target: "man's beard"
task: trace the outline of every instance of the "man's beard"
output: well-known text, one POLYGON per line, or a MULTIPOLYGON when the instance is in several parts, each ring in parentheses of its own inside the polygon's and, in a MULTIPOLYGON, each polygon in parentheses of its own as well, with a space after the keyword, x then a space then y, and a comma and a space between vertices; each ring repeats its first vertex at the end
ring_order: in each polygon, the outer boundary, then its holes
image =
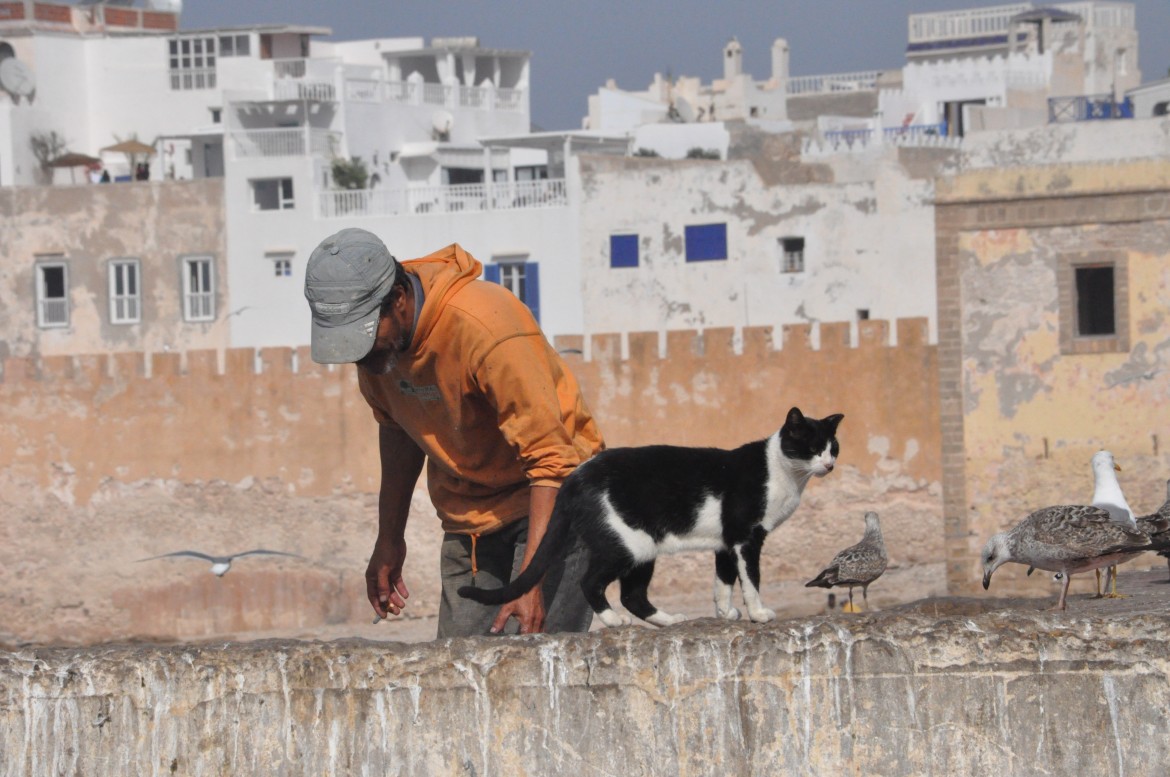
POLYGON ((396 365, 398 354, 393 349, 375 349, 358 361, 356 363, 359 367, 373 375, 385 375, 390 373, 396 365))
POLYGON ((355 363, 371 374, 378 375, 385 375, 390 373, 396 365, 399 354, 407 352, 413 332, 406 332, 401 334, 398 340, 389 348, 376 348, 360 360, 355 363))

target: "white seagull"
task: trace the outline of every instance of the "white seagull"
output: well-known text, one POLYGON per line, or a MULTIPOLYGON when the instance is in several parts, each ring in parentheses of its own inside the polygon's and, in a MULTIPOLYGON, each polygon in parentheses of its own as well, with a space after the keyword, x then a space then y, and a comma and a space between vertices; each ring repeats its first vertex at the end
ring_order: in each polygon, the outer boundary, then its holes
POLYGON ((299 558, 305 558, 297 554, 265 549, 254 549, 227 556, 214 556, 191 550, 183 550, 142 559, 139 562, 172 557, 191 557, 201 559, 212 563, 210 571, 220 578, 229 571, 233 560, 250 555, 275 555, 299 558))
MULTIPOLYGON (((1117 464, 1111 451, 1101 450, 1094 454, 1091 461, 1094 478, 1094 492, 1091 505, 1107 510, 1111 521, 1124 528, 1133 531, 1141 531, 1132 508, 1128 504, 1122 491, 1115 473, 1122 470, 1117 464)), ((1108 587, 1112 579, 1110 591, 1104 598, 1119 598, 1116 588, 1117 582, 1117 565, 1136 557, 1141 553, 1120 557, 1116 563, 1108 567, 1106 574, 1108 587)), ((1100 569, 1095 572, 1098 577, 1098 596, 1102 596, 1100 588, 1100 569)))

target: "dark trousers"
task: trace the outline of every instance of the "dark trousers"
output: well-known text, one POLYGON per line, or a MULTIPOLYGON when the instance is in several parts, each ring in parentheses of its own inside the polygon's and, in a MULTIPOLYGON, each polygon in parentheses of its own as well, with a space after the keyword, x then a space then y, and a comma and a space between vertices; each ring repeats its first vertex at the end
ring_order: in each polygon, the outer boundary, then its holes
MULTIPOLYGON (((445 533, 441 549, 440 568, 442 587, 437 637, 487 635, 500 609, 498 605, 484 605, 459 596, 457 591, 461 586, 472 585, 483 588, 499 588, 520 572, 527 538, 528 520, 522 518, 493 533, 478 536, 475 546, 477 572, 472 580, 472 539, 469 535, 445 533)), ((582 632, 590 629, 593 613, 583 595, 580 584, 587 565, 587 552, 582 544, 570 540, 574 544, 569 553, 551 565, 543 582, 543 596, 546 613, 545 632, 582 632)), ((502 633, 513 634, 518 633, 519 623, 512 617, 502 633)))

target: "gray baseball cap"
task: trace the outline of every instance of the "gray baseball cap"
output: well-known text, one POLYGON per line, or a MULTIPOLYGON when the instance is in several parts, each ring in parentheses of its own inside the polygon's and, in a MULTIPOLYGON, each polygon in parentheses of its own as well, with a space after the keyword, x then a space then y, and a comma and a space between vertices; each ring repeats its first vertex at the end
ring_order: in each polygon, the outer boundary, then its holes
POLYGON ((384 244, 374 233, 358 228, 346 228, 324 239, 311 254, 306 268, 305 293, 312 315, 311 342, 311 357, 317 363, 345 363, 358 361, 371 351, 375 342, 380 304, 394 282, 396 262, 384 244))

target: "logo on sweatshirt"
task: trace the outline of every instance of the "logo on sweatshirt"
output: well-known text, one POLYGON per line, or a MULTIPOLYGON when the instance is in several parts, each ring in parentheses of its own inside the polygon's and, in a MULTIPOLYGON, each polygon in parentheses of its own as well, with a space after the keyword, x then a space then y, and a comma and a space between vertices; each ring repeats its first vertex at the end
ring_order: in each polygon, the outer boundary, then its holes
POLYGON ((417 386, 412 384, 408 381, 403 379, 399 381, 398 386, 401 392, 405 395, 414 397, 421 401, 437 401, 442 399, 437 385, 427 385, 417 386))

